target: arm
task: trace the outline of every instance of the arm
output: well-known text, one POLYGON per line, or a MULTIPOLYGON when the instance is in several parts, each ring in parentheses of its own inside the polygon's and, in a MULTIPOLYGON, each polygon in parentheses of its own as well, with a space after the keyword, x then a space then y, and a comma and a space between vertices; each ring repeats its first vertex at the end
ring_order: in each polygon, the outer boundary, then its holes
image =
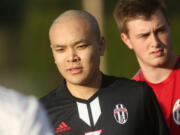
POLYGON ((169 135, 168 127, 167 126, 165 122, 165 120, 159 105, 155 95, 154 95, 153 91, 151 87, 144 83, 143 82, 144 88, 146 90, 143 90, 144 94, 144 100, 143 98, 144 102, 144 112, 145 126, 150 133, 150 134, 155 135, 169 135))
POLYGON ((35 98, 31 97, 29 99, 28 107, 25 112, 26 114, 24 118, 24 121, 22 127, 22 134, 25 135, 53 135, 52 130, 52 129, 47 118, 46 112, 45 111, 41 104, 39 104, 39 103, 35 98))
POLYGON ((16 91, 5 88, 0 86, 0 120, 2 121, 0 124, 0 135, 27 135, 53 135, 51 127, 47 119, 46 114, 44 110, 35 97, 32 97, 26 96, 16 91))

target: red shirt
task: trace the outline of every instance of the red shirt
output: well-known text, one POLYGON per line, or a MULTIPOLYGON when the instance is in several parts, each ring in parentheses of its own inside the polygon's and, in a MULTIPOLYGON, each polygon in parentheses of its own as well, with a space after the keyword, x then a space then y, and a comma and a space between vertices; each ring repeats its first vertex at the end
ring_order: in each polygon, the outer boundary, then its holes
POLYGON ((175 67, 171 72, 167 79, 159 83, 154 84, 146 80, 141 70, 139 70, 135 76, 133 78, 134 80, 139 81, 144 81, 153 88, 153 90, 158 100, 163 113, 167 124, 169 128, 170 132, 171 135, 180 135, 180 57, 179 57, 176 63, 175 67))

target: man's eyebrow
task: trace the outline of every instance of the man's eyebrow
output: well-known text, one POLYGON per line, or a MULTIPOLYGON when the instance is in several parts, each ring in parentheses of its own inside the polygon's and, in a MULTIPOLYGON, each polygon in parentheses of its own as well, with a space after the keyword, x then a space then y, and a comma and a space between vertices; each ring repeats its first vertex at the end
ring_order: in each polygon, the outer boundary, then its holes
POLYGON ((158 23, 157 28, 166 27, 166 24, 162 23, 164 24, 159 24, 158 23))
POLYGON ((159 25, 156 30, 163 29, 167 28, 166 27, 166 25, 162 24, 164 25, 159 25))
MULTIPOLYGON (((72 46, 76 45, 80 43, 88 43, 88 40, 82 39, 80 40, 79 40, 73 43, 72 46)), ((57 48, 66 46, 67 45, 54 44, 49 45, 52 47, 50 48, 57 48)))
POLYGON ((88 40, 82 39, 80 40, 79 40, 72 44, 75 45, 81 43, 88 43, 88 40))
POLYGON ((145 35, 148 35, 150 33, 148 32, 143 32, 138 34, 137 33, 136 38, 139 38, 145 35))
POLYGON ((53 44, 49 45, 52 47, 50 48, 55 48, 64 47, 65 45, 53 44))

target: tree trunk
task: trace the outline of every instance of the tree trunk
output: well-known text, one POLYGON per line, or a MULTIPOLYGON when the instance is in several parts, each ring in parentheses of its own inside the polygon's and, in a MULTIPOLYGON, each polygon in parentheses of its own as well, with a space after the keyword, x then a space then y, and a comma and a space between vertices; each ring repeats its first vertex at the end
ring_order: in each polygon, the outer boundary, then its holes
MULTIPOLYGON (((104 19, 104 5, 103 0, 82 0, 82 5, 84 10, 90 13, 96 18, 98 22, 100 27, 101 35, 104 35, 104 23, 103 25, 104 19)), ((102 58, 101 56, 101 61, 100 68, 102 72, 106 73, 106 60, 104 55, 102 58)))

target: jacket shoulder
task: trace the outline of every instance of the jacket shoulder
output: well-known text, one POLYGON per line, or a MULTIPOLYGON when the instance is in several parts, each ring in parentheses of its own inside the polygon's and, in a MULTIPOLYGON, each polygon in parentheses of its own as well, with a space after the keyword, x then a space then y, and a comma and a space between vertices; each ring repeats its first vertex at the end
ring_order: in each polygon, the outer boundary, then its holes
POLYGON ((138 93, 143 96, 145 96, 149 94, 152 94, 153 92, 152 88, 145 82, 141 81, 137 81, 122 77, 108 76, 106 77, 110 78, 105 80, 111 84, 108 86, 113 87, 118 89, 125 94, 126 93, 131 95, 132 94, 136 93, 136 94, 138 93))
POLYGON ((51 103, 56 96, 57 92, 60 87, 57 88, 51 91, 46 95, 40 98, 39 100, 44 106, 48 106, 46 105, 50 104, 50 101, 51 103))

